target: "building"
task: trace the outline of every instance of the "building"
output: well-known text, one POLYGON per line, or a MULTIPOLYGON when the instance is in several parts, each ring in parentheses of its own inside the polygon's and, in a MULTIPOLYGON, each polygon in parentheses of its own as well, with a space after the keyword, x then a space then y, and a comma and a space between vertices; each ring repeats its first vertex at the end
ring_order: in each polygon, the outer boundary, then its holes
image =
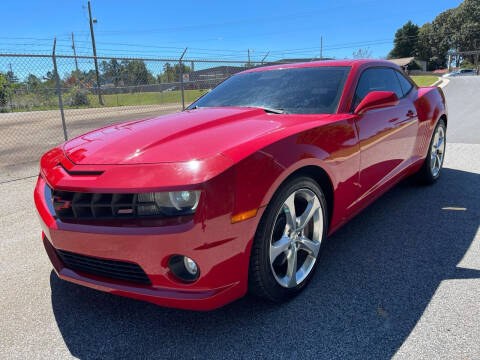
POLYGON ((390 61, 394 63, 403 68, 404 68, 405 71, 410 70, 418 70, 427 71, 427 62, 422 60, 417 59, 414 57, 405 57, 407 58, 387 59, 390 61))
POLYGON ((200 70, 193 71, 189 73, 189 78, 185 88, 192 89, 208 89, 213 87, 225 79, 233 75, 234 74, 245 70, 245 66, 215 66, 217 67, 208 68, 200 70))

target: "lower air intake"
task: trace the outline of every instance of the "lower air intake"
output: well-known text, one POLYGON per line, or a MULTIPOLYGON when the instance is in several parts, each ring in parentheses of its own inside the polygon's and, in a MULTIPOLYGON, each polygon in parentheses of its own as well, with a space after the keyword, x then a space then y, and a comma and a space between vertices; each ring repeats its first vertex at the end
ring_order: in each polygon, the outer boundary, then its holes
POLYGON ((150 279, 138 264, 120 261, 109 260, 77 254, 62 250, 56 250, 59 256, 66 267, 75 271, 80 271, 85 273, 127 282, 151 285, 150 279))

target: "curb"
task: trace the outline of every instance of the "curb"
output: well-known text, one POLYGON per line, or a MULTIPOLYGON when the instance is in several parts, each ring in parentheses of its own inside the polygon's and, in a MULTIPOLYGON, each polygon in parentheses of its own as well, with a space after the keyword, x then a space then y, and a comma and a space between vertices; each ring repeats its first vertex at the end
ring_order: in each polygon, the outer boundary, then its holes
POLYGON ((441 78, 431 85, 432 87, 436 86, 437 87, 443 88, 448 84, 450 80, 445 78, 441 78))

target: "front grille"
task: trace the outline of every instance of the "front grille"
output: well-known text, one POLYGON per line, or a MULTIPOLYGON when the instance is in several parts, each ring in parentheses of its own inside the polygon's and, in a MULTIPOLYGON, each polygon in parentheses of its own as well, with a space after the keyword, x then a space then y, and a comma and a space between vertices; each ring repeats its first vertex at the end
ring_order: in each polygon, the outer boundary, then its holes
POLYGON ((150 279, 138 264, 120 261, 110 260, 77 254, 62 250, 56 249, 57 253, 66 267, 72 270, 79 271, 90 274, 99 276, 133 283, 146 284, 151 285, 150 279))
POLYGON ((62 220, 77 220, 100 219, 134 219, 138 217, 148 217, 151 213, 145 216, 145 206, 156 206, 154 202, 142 202, 137 205, 138 194, 122 194, 100 193, 88 193, 52 190, 50 188, 52 202, 56 217, 62 220))

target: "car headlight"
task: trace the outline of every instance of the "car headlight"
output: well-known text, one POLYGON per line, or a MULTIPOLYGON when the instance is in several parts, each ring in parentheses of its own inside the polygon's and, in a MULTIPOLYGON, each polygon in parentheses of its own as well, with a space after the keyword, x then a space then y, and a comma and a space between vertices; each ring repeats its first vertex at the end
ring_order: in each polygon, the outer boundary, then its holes
POLYGON ((173 216, 186 215, 195 213, 196 209, 197 209, 201 191, 176 191, 174 192, 140 193, 138 194, 137 203, 137 213, 141 216, 152 216, 156 215, 173 216))

